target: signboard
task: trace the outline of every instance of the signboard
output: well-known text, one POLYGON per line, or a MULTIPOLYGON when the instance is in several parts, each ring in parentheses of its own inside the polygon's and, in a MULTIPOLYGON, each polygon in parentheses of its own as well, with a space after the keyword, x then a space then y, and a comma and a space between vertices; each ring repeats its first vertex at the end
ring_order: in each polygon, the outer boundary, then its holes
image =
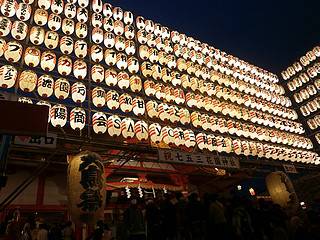
POLYGON ((208 166, 220 168, 240 168, 239 160, 233 157, 228 157, 220 156, 205 154, 189 153, 177 151, 169 150, 165 150, 159 149, 161 150, 158 150, 159 157, 159 161, 162 162, 174 163, 189 164, 197 165, 202 166, 208 166))
POLYGON ((297 173, 297 171, 294 165, 292 164, 283 164, 283 169, 284 167, 285 172, 290 173, 297 173))
POLYGON ((53 149, 56 148, 57 139, 57 135, 56 134, 48 133, 48 135, 44 137, 36 136, 15 136, 14 143, 14 144, 18 145, 31 146, 43 148, 49 148, 53 149))

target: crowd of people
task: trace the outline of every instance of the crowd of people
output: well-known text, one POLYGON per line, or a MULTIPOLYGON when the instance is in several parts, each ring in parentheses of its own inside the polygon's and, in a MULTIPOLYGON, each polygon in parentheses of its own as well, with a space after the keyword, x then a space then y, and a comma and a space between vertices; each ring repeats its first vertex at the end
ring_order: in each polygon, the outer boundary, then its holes
MULTIPOLYGON (((240 197, 234 197, 227 199, 221 198, 215 194, 206 194, 200 199, 196 192, 185 198, 180 192, 165 195, 158 199, 151 198, 144 200, 137 198, 131 199, 128 207, 124 211, 119 220, 108 225, 101 221, 97 223, 93 232, 88 236, 87 240, 163 240, 207 240, 211 239, 260 240, 313 240, 320 239, 320 218, 319 211, 315 209, 298 210, 295 214, 287 214, 280 206, 264 200, 240 197)), ((72 223, 56 224, 50 226, 42 222, 25 222, 22 229, 15 228, 13 221, 8 221, 5 229, 7 239, 22 240, 71 240, 76 239, 72 223)))

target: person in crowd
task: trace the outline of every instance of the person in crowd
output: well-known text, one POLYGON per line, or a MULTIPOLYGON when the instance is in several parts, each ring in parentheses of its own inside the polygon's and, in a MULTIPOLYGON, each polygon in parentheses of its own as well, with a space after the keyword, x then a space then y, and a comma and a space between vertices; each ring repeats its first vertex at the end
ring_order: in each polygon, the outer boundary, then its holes
POLYGON ((208 221, 209 233, 209 237, 215 235, 219 239, 226 239, 226 228, 227 222, 225 214, 225 210, 224 206, 218 199, 218 195, 212 193, 211 198, 211 203, 209 207, 209 216, 208 221))
POLYGON ((124 222, 127 229, 128 237, 129 240, 145 240, 146 236, 145 228, 145 224, 144 217, 142 211, 138 206, 138 204, 137 199, 132 199, 129 207, 124 213, 124 222))
POLYGON ((188 202, 186 206, 186 226, 188 227, 189 231, 189 238, 193 240, 197 240, 202 238, 203 232, 204 208, 201 202, 199 201, 197 193, 193 193, 188 197, 188 202))
POLYGON ((39 226, 39 231, 38 231, 36 240, 48 240, 48 230, 46 229, 46 225, 43 223, 42 222, 39 226))
POLYGON ((147 239, 154 240, 160 240, 161 238, 161 215, 160 210, 156 203, 155 203, 153 199, 148 199, 147 202, 146 209, 146 213, 147 233, 147 239))
POLYGON ((21 240, 32 240, 31 230, 30 223, 28 222, 24 225, 21 235, 21 240))
POLYGON ((71 240, 73 239, 74 233, 72 226, 72 222, 70 221, 68 221, 65 225, 65 226, 62 231, 63 239, 66 240, 71 240))
POLYGON ((85 240, 110 240, 111 238, 111 232, 109 226, 106 224, 101 220, 99 220, 96 225, 96 227, 92 234, 85 240))
POLYGON ((186 234, 187 230, 186 221, 186 210, 187 202, 182 193, 180 192, 175 193, 177 201, 176 208, 176 214, 177 232, 177 239, 179 240, 186 239, 187 235, 186 234))
POLYGON ((176 239, 177 231, 176 214, 176 208, 177 200, 174 194, 169 194, 165 196, 165 198, 160 207, 162 218, 162 225, 163 239, 166 240, 171 240, 176 239))

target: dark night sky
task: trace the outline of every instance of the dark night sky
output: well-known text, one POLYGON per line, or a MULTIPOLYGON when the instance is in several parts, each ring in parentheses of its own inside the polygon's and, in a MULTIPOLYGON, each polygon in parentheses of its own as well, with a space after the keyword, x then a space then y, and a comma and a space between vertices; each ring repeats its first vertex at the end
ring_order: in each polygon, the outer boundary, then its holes
POLYGON ((270 0, 266 1, 252 0, 163 0, 159 1, 151 0, 113 0, 109 2, 114 6, 118 6, 126 10, 132 11, 134 14, 143 16, 170 28, 191 36, 249 62, 278 74, 299 57, 319 43, 320 33, 320 0, 270 0))

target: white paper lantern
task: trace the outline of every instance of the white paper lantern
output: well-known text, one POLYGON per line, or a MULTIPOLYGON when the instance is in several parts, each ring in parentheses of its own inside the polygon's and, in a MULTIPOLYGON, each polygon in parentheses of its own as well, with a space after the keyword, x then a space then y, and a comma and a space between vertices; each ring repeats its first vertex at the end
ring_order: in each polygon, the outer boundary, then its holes
POLYGON ((127 139, 133 138, 135 134, 134 128, 135 124, 133 120, 130 118, 124 118, 121 123, 121 128, 122 136, 127 139))
POLYGON ((78 0, 78 3, 80 7, 84 8, 88 6, 89 4, 89 0, 78 0))
POLYGON ((4 16, 9 17, 13 17, 15 14, 18 7, 18 5, 16 1, 14 0, 3 0, 1 6, 1 12, 4 16))
POLYGON ((121 51, 123 51, 125 48, 125 38, 121 36, 117 36, 115 39, 115 46, 116 50, 121 51))
POLYGON ((147 77, 151 77, 152 75, 152 64, 149 62, 143 62, 141 66, 141 71, 143 75, 143 76, 147 77))
POLYGON ((92 61, 96 62, 97 63, 102 61, 104 56, 103 53, 103 48, 101 46, 97 45, 92 45, 91 50, 91 57, 92 61))
POLYGON ((73 38, 69 36, 63 36, 60 41, 60 49, 62 53, 67 54, 71 54, 73 52, 74 44, 73 38))
POLYGON ((50 0, 39 0, 38 2, 38 6, 43 9, 48 10, 50 8, 51 4, 52 1, 50 0))
POLYGON ((119 95, 116 91, 112 90, 111 90, 107 92, 107 107, 112 110, 114 110, 118 109, 120 104, 119 103, 119 95))
POLYGON ((143 140, 147 140, 149 136, 148 131, 148 124, 145 122, 141 120, 136 122, 134 128, 135 134, 138 140, 143 141, 143 140))
POLYGON ((151 142, 156 143, 160 143, 162 140, 162 129, 160 125, 161 124, 155 123, 151 123, 153 124, 149 125, 149 134, 151 142))
POLYGON ((140 92, 142 89, 142 81, 140 77, 136 75, 132 75, 130 78, 130 88, 132 92, 140 92))
POLYGON ((105 47, 109 48, 113 48, 115 44, 115 36, 114 34, 110 32, 106 32, 104 35, 104 43, 105 47))
POLYGON ((118 81, 117 77, 117 73, 114 69, 110 68, 108 68, 105 72, 105 81, 108 87, 109 86, 114 86, 116 85, 118 81))
MULTIPOLYGON (((48 51, 44 51, 41 56, 41 60, 40 64, 41 68, 45 71, 53 71, 56 65, 56 56, 54 52, 48 51)), ((60 59, 59 60, 60 62, 60 59)), ((58 66, 59 68, 59 65, 58 66)))
POLYGON ((54 81, 52 77, 48 75, 43 75, 39 77, 37 85, 37 90, 39 95, 44 98, 50 97, 53 93, 54 87, 54 81))
POLYGON ((113 115, 109 117, 107 121, 108 130, 108 134, 113 137, 116 136, 120 136, 121 132, 121 119, 117 115, 113 115))
POLYGON ((126 55, 122 53, 118 53, 116 57, 117 61, 116 66, 119 68, 117 69, 124 70, 127 68, 127 57, 126 55))
POLYGON ((75 54, 78 58, 82 58, 86 57, 88 48, 87 45, 87 43, 83 40, 79 40, 75 42, 75 46, 74 49, 75 54))
POLYGON ((113 10, 113 18, 116 20, 122 20, 123 16, 123 10, 119 7, 115 7, 113 10))
POLYGON ((61 100, 68 98, 70 91, 70 84, 67 80, 63 78, 59 78, 55 83, 54 90, 56 98, 60 99, 61 100))
POLYGON ((62 20, 60 16, 56 14, 53 13, 49 15, 48 21, 48 25, 49 29, 53 31, 57 31, 61 28, 62 22, 62 20))
POLYGON ((174 128, 174 134, 175 140, 174 142, 176 146, 181 146, 185 145, 185 141, 184 130, 180 128, 174 128))
POLYGON ((73 84, 71 90, 72 96, 72 100, 77 103, 81 103, 85 101, 86 97, 86 86, 81 82, 77 82, 73 84))
POLYGON ((67 35, 72 35, 74 33, 75 29, 75 24, 73 20, 72 19, 64 18, 62 22, 62 32, 67 35))
POLYGON ((4 47, 4 56, 7 61, 12 62, 18 62, 21 58, 23 50, 23 49, 22 45, 18 42, 14 41, 9 41, 4 47))
POLYGON ((134 18, 132 13, 129 11, 125 11, 124 13, 123 20, 126 25, 132 24, 134 20, 133 18, 134 18))
POLYGON ((132 106, 133 113, 137 116, 141 116, 144 115, 145 111, 145 103, 143 99, 139 97, 137 97, 133 99, 132 106))
POLYGON ((168 145, 173 144, 175 140, 174 134, 174 130, 170 127, 168 126, 164 126, 166 127, 163 127, 161 131, 162 131, 163 142, 168 145))
POLYGON ((128 112, 132 111, 132 97, 128 94, 125 93, 121 95, 119 99, 120 107, 120 109, 124 112, 128 112))
POLYGON ((19 77, 19 85, 20 89, 26 92, 32 92, 35 88, 37 85, 37 74, 34 72, 30 70, 26 70, 22 71, 19 77))
POLYGON ((99 83, 103 81, 105 77, 105 74, 103 66, 97 64, 95 65, 91 68, 91 78, 94 82, 99 83))
POLYGON ((105 62, 108 66, 112 66, 116 64, 116 53, 115 51, 111 49, 107 49, 105 52, 104 56, 105 62))
POLYGON ((77 22, 76 26, 75 28, 77 37, 81 38, 82 39, 87 37, 88 32, 88 28, 86 24, 85 23, 77 22))
POLYGON ((114 22, 114 33, 118 36, 122 35, 124 32, 124 25, 122 21, 118 20, 114 22))
POLYGON ((117 79, 119 88, 122 89, 128 89, 130 85, 129 75, 125 72, 119 72, 117 75, 117 79))
POLYGON ((10 32, 11 31, 12 23, 9 18, 4 17, 0 16, 0 36, 7 36, 10 32))
POLYGON ((195 135, 193 131, 189 129, 185 129, 187 130, 184 130, 184 136, 185 142, 185 146, 189 148, 194 147, 196 144, 196 139, 195 135))
POLYGON ((50 114, 51 124, 55 127, 64 127, 67 121, 67 109, 64 105, 60 104, 56 104, 58 105, 54 105, 50 110, 50 114))
POLYGON ((76 78, 81 80, 85 79, 85 78, 87 74, 87 65, 85 61, 79 59, 74 62, 73 70, 73 74, 76 78))
POLYGON ((32 47, 28 47, 25 51, 24 56, 24 60, 25 64, 31 67, 37 67, 40 62, 40 56, 41 52, 38 48, 32 47))
POLYGON ((97 44, 98 44, 102 43, 104 39, 103 30, 101 28, 97 27, 95 27, 92 31, 92 41, 97 44))
POLYGON ((19 2, 18 8, 16 12, 16 16, 17 16, 19 20, 24 21, 26 21, 30 19, 31 13, 31 6, 29 4, 21 2, 20 4, 19 2))
POLYGON ((138 59, 132 56, 132 58, 131 56, 128 60, 128 69, 130 73, 134 74, 138 72, 139 70, 139 63, 138 59))
POLYGON ((106 98, 106 94, 104 89, 100 87, 95 87, 92 91, 92 99, 94 106, 99 107, 103 107, 105 104, 106 98))
POLYGON ((154 96, 156 92, 155 85, 155 83, 153 81, 149 80, 148 80, 144 82, 144 86, 145 94, 148 96, 154 96))
POLYGON ((37 26, 33 26, 30 31, 30 40, 32 44, 36 45, 40 45, 44 42, 45 36, 45 32, 43 28, 37 26))
POLYGON ((24 40, 26 37, 28 32, 28 28, 27 24, 21 21, 15 21, 12 26, 11 33, 14 39, 19 40, 24 40))
POLYGON ((95 13, 99 13, 102 12, 103 8, 103 5, 102 0, 93 0, 92 3, 92 9, 95 13))
POLYGON ((92 120, 93 128, 94 132, 98 134, 104 134, 107 130, 107 119, 106 115, 102 112, 95 112, 97 113, 93 114, 92 120))
POLYGON ((111 18, 104 18, 103 23, 103 27, 106 32, 110 32, 114 30, 114 20, 111 18))
POLYGON ((125 51, 127 55, 133 55, 136 51, 135 45, 134 41, 130 40, 126 40, 125 43, 125 51))
POLYGON ((150 118, 154 118, 159 116, 158 107, 158 103, 155 101, 149 100, 151 101, 148 101, 146 105, 147 113, 150 118))
POLYGON ((203 150, 208 148, 208 138, 206 134, 204 133, 198 133, 196 136, 196 141, 197 145, 200 150, 203 150))
POLYGON ((64 15, 69 19, 75 18, 77 13, 77 10, 76 5, 70 2, 69 2, 65 4, 64 11, 64 15))
POLYGON ((89 14, 87 9, 85 8, 80 7, 80 8, 77 9, 77 18, 78 22, 82 23, 86 23, 88 20, 88 16, 89 14))
POLYGON ((142 29, 138 31, 137 34, 137 38, 140 44, 146 44, 148 39, 147 38, 147 32, 143 29, 142 29))
POLYGON ((58 70, 59 74, 64 75, 62 76, 66 76, 70 74, 72 70, 72 62, 71 58, 70 58, 67 56, 61 56, 58 61, 58 70))
POLYGON ((73 108, 70 113, 70 125, 72 129, 77 130, 82 130, 84 128, 86 121, 86 113, 83 108, 75 107, 77 108, 73 108))
POLYGON ((108 3, 104 3, 106 4, 103 4, 103 11, 102 9, 104 17, 109 18, 111 17, 113 13, 112 12, 112 5, 108 3))
POLYGON ((10 88, 14 86, 18 75, 17 69, 14 67, 10 65, 4 65, 0 67, 0 86, 3 88, 10 88))
POLYGON ((165 103, 160 103, 158 107, 159 117, 162 121, 166 121, 170 119, 170 106, 165 103))
POLYGON ((46 47, 50 49, 54 49, 58 46, 59 42, 59 37, 58 33, 57 33, 53 31, 47 31, 46 33, 44 42, 46 47))
POLYGON ((44 9, 36 9, 35 13, 34 14, 34 21, 37 25, 42 26, 46 25, 48 20, 48 12, 44 9))

